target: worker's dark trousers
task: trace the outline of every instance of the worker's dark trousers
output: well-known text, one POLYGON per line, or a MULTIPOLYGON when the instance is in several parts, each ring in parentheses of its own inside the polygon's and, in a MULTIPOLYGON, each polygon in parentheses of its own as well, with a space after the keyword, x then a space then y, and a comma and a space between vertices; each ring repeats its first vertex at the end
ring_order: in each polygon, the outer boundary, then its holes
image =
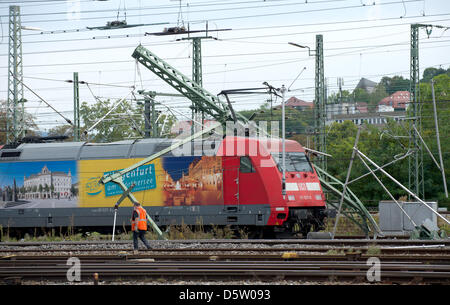
POLYGON ((138 250, 138 237, 144 244, 147 248, 148 249, 150 249, 151 248, 147 240, 146 241, 145 235, 146 231, 144 230, 138 230, 138 232, 134 231, 133 232, 133 236, 134 250, 138 250))

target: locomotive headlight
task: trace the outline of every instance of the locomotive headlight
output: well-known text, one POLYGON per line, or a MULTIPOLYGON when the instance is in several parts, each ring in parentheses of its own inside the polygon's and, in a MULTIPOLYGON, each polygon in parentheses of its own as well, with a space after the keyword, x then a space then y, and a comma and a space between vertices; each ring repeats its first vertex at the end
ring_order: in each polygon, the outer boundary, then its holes
POLYGON ((293 195, 288 195, 288 200, 290 201, 294 201, 295 200, 295 196, 293 195))
POLYGON ((322 200, 322 195, 320 194, 316 195, 315 194, 315 199, 318 200, 322 200))

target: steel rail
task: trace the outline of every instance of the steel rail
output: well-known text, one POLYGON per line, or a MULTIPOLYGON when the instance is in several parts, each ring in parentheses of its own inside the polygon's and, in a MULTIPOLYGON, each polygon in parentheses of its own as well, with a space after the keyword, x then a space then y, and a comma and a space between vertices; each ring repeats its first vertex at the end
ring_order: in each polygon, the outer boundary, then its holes
MULTIPOLYGON (((130 261, 143 262, 152 260, 157 261, 233 261, 291 261, 312 263, 320 261, 365 261, 374 255, 348 253, 346 254, 334 254, 330 255, 316 254, 304 254, 293 256, 285 257, 281 254, 269 254, 265 253, 251 254, 220 254, 216 255, 206 254, 140 254, 136 255, 131 253, 124 255, 109 254, 109 255, 102 254, 88 255, 84 254, 75 256, 82 262, 102 261, 107 262, 117 262, 130 261)), ((65 263, 71 255, 27 255, 25 256, 15 255, 0 257, 0 266, 8 265, 12 264, 16 266, 21 265, 38 265, 60 263, 65 263)), ((381 260, 379 261, 388 262, 417 263, 428 263, 430 262, 450 264, 450 256, 446 255, 403 255, 381 254, 375 256, 381 260)))
MULTIPOLYGON (((286 252, 290 251, 301 252, 327 252, 332 251, 348 253, 347 252, 353 253, 357 252, 366 253, 372 250, 368 247, 359 247, 345 248, 341 247, 327 248, 322 247, 306 248, 284 247, 282 248, 153 248, 149 250, 140 250, 145 253, 152 252, 216 252, 220 253, 235 252, 286 252)), ((75 248, 65 249, 8 249, 6 248, 0 249, 0 253, 53 253, 70 252, 74 253, 85 252, 115 252, 132 251, 131 245, 129 248, 119 248, 80 249, 75 248)), ((416 248, 419 246, 403 247, 399 248, 391 247, 376 248, 382 253, 410 253, 421 254, 425 253, 432 254, 437 254, 437 253, 450 255, 450 247, 441 246, 431 247, 416 248)))
MULTIPOLYGON (((360 245, 428 245, 445 244, 446 246, 450 246, 450 238, 439 240, 420 240, 398 239, 336 239, 332 240, 318 239, 265 239, 261 240, 245 239, 198 239, 176 240, 168 240, 164 241, 158 240, 151 240, 150 242, 157 244, 222 244, 247 244, 270 245, 284 244, 313 245, 327 245, 331 246, 342 245, 347 245, 351 246, 360 245)), ((102 241, 68 241, 46 242, 0 242, 0 246, 16 246, 20 247, 37 246, 50 246, 54 245, 58 246, 67 245, 102 245, 109 244, 113 245, 122 244, 129 244, 133 242, 130 240, 117 240, 113 242, 109 240, 102 241)))
MULTIPOLYGON (((116 264, 98 262, 90 264, 83 264, 81 270, 81 280, 89 280, 95 272, 103 279, 131 278, 136 279, 143 277, 149 279, 171 278, 176 279, 192 278, 201 279, 218 279, 237 278, 258 279, 265 278, 274 280, 281 279, 308 279, 325 280, 354 279, 363 281, 370 266, 360 262, 349 262, 343 263, 329 262, 307 263, 279 262, 255 262, 251 263, 247 262, 210 262, 206 263, 186 262, 181 263, 177 262, 141 262, 131 261, 126 263, 116 264)), ((382 267, 381 276, 383 280, 410 281, 419 279, 423 282, 432 281, 449 283, 450 279, 450 265, 409 264, 385 263, 382 267)), ((24 279, 65 279, 68 267, 63 264, 50 266, 0 267, 0 278, 17 277, 24 279)))

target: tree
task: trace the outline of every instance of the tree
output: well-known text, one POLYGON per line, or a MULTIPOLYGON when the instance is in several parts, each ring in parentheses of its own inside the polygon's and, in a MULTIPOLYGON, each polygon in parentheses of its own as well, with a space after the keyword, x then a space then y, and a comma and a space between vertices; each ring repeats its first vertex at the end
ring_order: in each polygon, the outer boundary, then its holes
MULTIPOLYGON (((133 108, 130 101, 122 101, 118 106, 87 135, 87 140, 95 142, 112 142, 134 137, 139 137, 143 129, 143 111, 142 106, 138 105, 133 108)), ((85 102, 83 102, 80 108, 80 118, 84 125, 82 129, 83 131, 88 129, 95 124, 109 112, 119 101, 113 102, 109 100, 104 101, 100 101, 90 106, 85 102)))
POLYGON ((381 80, 379 84, 383 85, 388 95, 390 95, 398 91, 409 91, 410 89, 410 80, 406 79, 401 76, 396 76, 390 77, 384 76, 381 80))
POLYGON ((421 81, 422 82, 426 83, 431 81, 434 77, 442 74, 446 74, 450 76, 450 68, 449 68, 446 70, 442 68, 438 68, 428 67, 430 68, 426 68, 423 73, 423 77, 421 81))
POLYGON ((327 98, 327 102, 330 104, 338 103, 343 102, 348 102, 353 101, 353 98, 349 90, 343 90, 340 92, 334 92, 329 96, 327 98))
POLYGON ((361 102, 368 103, 369 101, 370 95, 366 90, 359 88, 358 88, 353 91, 353 96, 354 102, 361 102))
MULTIPOLYGON (((6 109, 7 101, 5 100, 0 100, 0 144, 5 144, 6 142, 6 132, 7 122, 9 122, 11 126, 12 124, 12 118, 8 117, 6 117, 6 109)), ((38 128, 35 122, 35 117, 29 113, 25 112, 24 115, 24 120, 25 136, 33 136, 37 135, 37 130, 38 128)), ((18 141, 22 139, 16 139, 18 141)))
POLYGON ((65 140, 63 141, 73 141, 73 127, 70 125, 59 125, 61 126, 57 126, 49 130, 48 135, 49 136, 67 136, 69 137, 65 140))
MULTIPOLYGON (((307 131, 309 126, 313 126, 314 122, 313 109, 308 109, 300 110, 290 107, 285 107, 286 125, 286 137, 288 138, 293 136, 297 134, 305 134, 307 131)), ((264 121, 268 122, 267 125, 268 131, 270 132, 271 121, 278 121, 279 125, 280 137, 281 135, 281 113, 282 111, 280 107, 273 108, 272 111, 267 103, 266 103, 257 109, 240 111, 240 115, 241 114, 249 119, 255 112, 257 115, 253 120, 256 122, 264 121)))
POLYGON ((389 95, 386 91, 386 90, 383 84, 382 85, 381 83, 376 86, 374 91, 369 95, 369 108, 368 106, 369 111, 374 112, 376 111, 376 107, 381 100, 389 95))
POLYGON ((75 185, 72 185, 71 188, 71 192, 73 196, 77 196, 78 194, 78 188, 75 187, 75 185))
MULTIPOLYGON (((450 76, 445 73, 437 75, 433 78, 435 82, 434 84, 440 139, 441 148, 443 155, 444 168, 446 173, 447 187, 450 191, 449 179, 450 167, 450 158, 447 157, 450 149, 450 140, 448 136, 450 133, 450 124, 447 123, 450 116, 450 76)), ((420 84, 420 98, 423 102, 422 115, 422 136, 433 154, 436 160, 439 160, 433 109, 431 84, 424 82, 420 84)), ((442 175, 424 148, 424 171, 425 197, 429 200, 437 200, 440 205, 450 207, 450 200, 444 196, 442 175)))
MULTIPOLYGON (((368 124, 364 124, 358 145, 358 149, 379 165, 383 165, 389 161, 393 160, 394 156, 407 152, 393 137, 382 137, 381 135, 387 132, 397 135, 405 135, 405 126, 401 127, 400 123, 390 120, 384 128, 378 128, 368 124)), ((328 172, 343 182, 346 176, 354 144, 357 131, 356 125, 350 121, 346 121, 343 123, 333 123, 329 128, 327 132, 327 153, 331 154, 333 158, 328 158, 328 172)), ((391 200, 388 195, 373 177, 369 175, 349 185, 350 189, 368 206, 377 206, 380 200, 391 200)), ((404 159, 386 168, 387 171, 403 183, 407 183, 408 177, 408 160, 404 159)), ((377 176, 396 198, 406 194, 386 177, 379 174, 377 176)), ((351 175, 351 180, 368 172, 365 166, 356 158, 353 164, 351 175)), ((407 146, 407 140, 402 144, 407 146)))
MULTIPOLYGON (((130 101, 120 101, 111 102, 110 100, 100 101, 90 106, 84 101, 80 108, 80 118, 84 125, 81 129, 83 131, 87 130, 102 118, 114 107, 119 103, 117 107, 106 118, 96 125, 94 129, 90 131, 87 137, 87 141, 100 142, 110 142, 133 138, 144 137, 144 104, 133 105, 130 101)), ((175 120, 174 115, 163 114, 159 121, 162 122, 167 118, 163 134, 170 129, 175 120)))

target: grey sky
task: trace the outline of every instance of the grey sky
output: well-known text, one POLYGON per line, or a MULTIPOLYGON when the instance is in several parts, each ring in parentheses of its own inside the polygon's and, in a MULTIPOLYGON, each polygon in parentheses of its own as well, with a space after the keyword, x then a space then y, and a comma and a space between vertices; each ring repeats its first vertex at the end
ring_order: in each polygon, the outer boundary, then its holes
MULTIPOLYGON (((382 76, 402 75, 409 78, 410 23, 428 23, 450 26, 450 1, 444 0, 310 0, 306 1, 278 0, 221 1, 213 0, 182 0, 182 21, 192 29, 204 29, 206 19, 210 30, 231 28, 231 31, 209 33, 220 40, 202 40, 203 86, 214 95, 225 89, 261 87, 264 80, 276 87, 289 86, 302 69, 307 68, 290 89, 301 89, 287 93, 287 97, 294 96, 310 102, 314 96, 314 58, 308 56, 308 51, 287 44, 293 42, 315 48, 315 34, 322 34, 324 38, 325 71, 330 93, 337 91, 337 77, 344 78, 344 89, 353 90, 361 76, 378 82, 382 76)), ((192 45, 186 41, 175 41, 184 36, 144 36, 144 32, 160 32, 165 27, 176 26, 180 16, 179 1, 112 0, 99 2, 91 1, 14 1, 21 7, 22 25, 44 29, 44 34, 34 31, 22 30, 23 42, 24 82, 69 118, 73 117, 73 86, 62 81, 71 79, 74 71, 79 72, 79 79, 90 83, 113 84, 166 92, 175 91, 142 66, 137 69, 131 54, 139 42, 187 75, 192 76, 192 45), (119 19, 124 20, 124 1, 128 24, 169 22, 168 24, 113 30, 86 30, 86 26, 102 26, 115 19, 120 4, 119 19), (60 33, 60 31, 82 29, 78 32, 60 33), (43 80, 38 78, 53 79, 57 81, 43 80)), ((420 69, 431 66, 447 68, 450 64, 450 31, 434 29, 429 39, 424 30, 420 30, 420 69)), ((0 1, 2 36, 0 47, 0 99, 7 98, 8 7, 13 1, 0 1)), ((44 129, 63 124, 62 120, 26 89, 25 96, 29 101, 27 111, 35 115, 40 126, 44 129)), ((131 88, 91 85, 94 95, 114 99, 128 96, 131 88)), ((236 109, 252 109, 262 104, 268 96, 234 97, 236 109)), ((163 102, 187 114, 190 102, 180 98, 159 98, 163 102)), ((87 87, 83 84, 80 88, 81 100, 94 103, 95 99, 87 87)))

